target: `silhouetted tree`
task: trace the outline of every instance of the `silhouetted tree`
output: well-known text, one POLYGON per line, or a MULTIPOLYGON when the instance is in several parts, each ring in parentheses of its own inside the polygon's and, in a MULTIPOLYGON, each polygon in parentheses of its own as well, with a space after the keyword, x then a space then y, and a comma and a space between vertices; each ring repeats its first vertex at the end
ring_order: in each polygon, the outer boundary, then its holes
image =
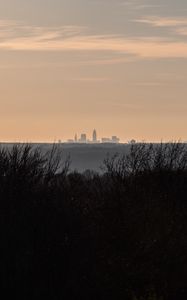
POLYGON ((181 300, 186 299, 187 285, 187 204, 186 200, 187 190, 187 148, 185 144, 178 142, 163 144, 132 144, 127 153, 121 156, 117 154, 112 157, 107 156, 103 163, 103 173, 99 174, 88 170, 83 173, 69 172, 70 158, 63 160, 63 149, 59 146, 54 145, 51 150, 46 152, 30 145, 14 145, 12 148, 0 148, 0 229, 1 243, 0 252, 1 278, 2 292, 12 292, 20 297, 31 299, 45 298, 50 299, 125 299, 133 300, 138 299, 181 300))

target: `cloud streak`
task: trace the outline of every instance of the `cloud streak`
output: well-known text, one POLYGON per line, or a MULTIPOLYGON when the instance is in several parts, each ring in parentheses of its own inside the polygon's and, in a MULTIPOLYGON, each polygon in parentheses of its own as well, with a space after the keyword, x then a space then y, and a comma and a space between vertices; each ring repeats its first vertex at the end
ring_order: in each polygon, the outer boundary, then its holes
MULTIPOLYGON (((98 35, 90 34, 86 28, 77 26, 51 27, 53 28, 44 27, 26 26, 23 24, 4 21, 0 21, 0 50, 19 51, 85 51, 89 52, 94 51, 112 52, 114 54, 121 54, 128 57, 129 56, 141 59, 150 58, 148 59, 169 58, 187 58, 187 42, 171 40, 161 38, 147 37, 134 37, 128 38, 121 35, 98 35)), ((165 24, 177 24, 173 21, 164 22, 160 20, 160 24, 157 20, 152 23, 162 26, 165 24)), ((142 20, 142 22, 150 23, 151 21, 142 20)), ((184 25, 184 21, 179 23, 184 25)))
POLYGON ((167 28, 174 34, 182 37, 187 35, 187 18, 183 18, 179 17, 174 18, 164 17, 166 18, 155 16, 152 16, 148 17, 143 17, 145 18, 135 20, 135 22, 141 23, 149 25, 153 27, 162 28, 167 28))
POLYGON ((175 31, 178 35, 183 36, 187 36, 187 26, 185 27, 181 27, 176 29, 175 31))
POLYGON ((169 27, 186 26, 187 24, 187 18, 174 18, 164 17, 166 18, 155 16, 149 16, 151 17, 147 17, 140 19, 135 20, 136 22, 148 24, 154 27, 169 27))

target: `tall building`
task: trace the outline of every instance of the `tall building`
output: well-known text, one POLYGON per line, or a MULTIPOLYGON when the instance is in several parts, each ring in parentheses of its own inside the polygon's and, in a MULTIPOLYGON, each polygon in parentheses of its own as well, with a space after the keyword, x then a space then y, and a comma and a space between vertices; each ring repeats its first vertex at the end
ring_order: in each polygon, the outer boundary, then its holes
POLYGON ((77 143, 78 140, 77 135, 76 133, 75 136, 74 142, 77 143))
POLYGON ((121 141, 120 140, 117 136, 112 136, 112 138, 102 138, 102 143, 110 143, 117 144, 121 141))
POLYGON ((97 133, 95 129, 94 129, 93 134, 93 138, 92 140, 95 144, 97 141, 97 133))
POLYGON ((87 142, 87 138, 86 134, 81 134, 81 137, 79 141, 81 143, 86 143, 87 142))
POLYGON ((111 143, 111 139, 109 138, 102 138, 102 143, 111 143))
POLYGON ((112 141, 113 143, 117 143, 117 145, 120 141, 120 139, 116 136, 112 136, 112 141))

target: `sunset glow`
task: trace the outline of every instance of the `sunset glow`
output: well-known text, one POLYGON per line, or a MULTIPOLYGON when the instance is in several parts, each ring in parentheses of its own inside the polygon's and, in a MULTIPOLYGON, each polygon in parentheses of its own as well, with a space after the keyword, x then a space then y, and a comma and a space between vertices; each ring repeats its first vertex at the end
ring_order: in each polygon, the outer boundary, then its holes
POLYGON ((186 0, 134 0, 130 1, 124 0, 37 0, 32 1, 18 0, 0 0, 0 100, 1 106, 0 115, 1 141, 46 141, 50 142, 61 139, 73 138, 76 132, 86 131, 88 135, 96 127, 99 136, 110 136, 117 134, 124 142, 131 139, 151 141, 187 139, 187 103, 186 99, 187 85, 187 6, 186 0))

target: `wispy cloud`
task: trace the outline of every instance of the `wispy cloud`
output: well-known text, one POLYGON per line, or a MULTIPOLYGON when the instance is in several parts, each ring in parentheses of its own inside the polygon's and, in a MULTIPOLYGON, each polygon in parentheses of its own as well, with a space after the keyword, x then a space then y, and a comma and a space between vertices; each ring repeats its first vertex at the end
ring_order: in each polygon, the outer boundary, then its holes
MULTIPOLYGON (((86 28, 82 26, 73 26, 71 25, 55 27, 49 27, 45 26, 45 27, 30 25, 28 25, 24 24, 26 23, 9 20, 0 20, 0 37, 5 37, 6 39, 7 40, 11 38, 35 38, 40 40, 44 39, 66 38, 81 34, 82 32, 86 30, 86 28)), ((3 41, 2 39, 1 42, 3 41)))
POLYGON ((174 18, 153 16, 148 16, 150 17, 143 17, 145 18, 135 20, 135 22, 147 24, 153 27, 163 28, 167 28, 171 31, 170 32, 176 35, 183 36, 187 36, 187 18, 183 18, 179 17, 174 18))
POLYGON ((149 17, 143 17, 145 18, 135 20, 136 22, 148 24, 155 27, 171 27, 182 26, 187 25, 187 18, 173 18, 165 17, 151 16, 149 17))
POLYGON ((187 26, 185 27, 176 28, 175 31, 178 35, 185 36, 187 36, 187 26))
POLYGON ((141 10, 139 11, 143 10, 147 10, 154 9, 158 8, 163 7, 163 4, 144 3, 146 2, 142 0, 143 1, 137 0, 123 0, 119 2, 120 5, 132 10, 138 10, 136 11, 141 10))
POLYGON ((114 54, 120 54, 125 56, 134 56, 135 59, 150 58, 154 59, 159 58, 187 58, 187 42, 171 40, 167 39, 150 37, 134 37, 128 38, 121 35, 98 35, 90 34, 88 30, 78 26, 50 27, 44 27, 26 26, 23 24, 4 21, 0 21, 0 50, 4 49, 18 51, 85 51, 89 52, 94 51, 112 52, 114 54))

